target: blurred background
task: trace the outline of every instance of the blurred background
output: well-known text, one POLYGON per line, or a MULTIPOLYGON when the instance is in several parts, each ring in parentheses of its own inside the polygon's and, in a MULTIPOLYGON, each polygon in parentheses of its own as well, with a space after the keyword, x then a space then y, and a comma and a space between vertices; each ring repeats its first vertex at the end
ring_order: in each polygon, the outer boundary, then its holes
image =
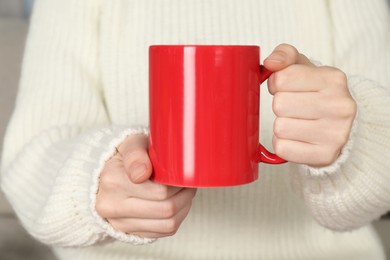
MULTIPOLYGON (((19 78, 22 58, 26 36, 28 29, 28 21, 34 0, 0 0, 0 149, 2 146, 2 141, 6 126, 13 109, 19 78)), ((0 260, 51 260, 55 258, 47 247, 32 239, 23 229, 13 213, 12 209, 0 191, 0 260)), ((384 218, 373 223, 382 239, 387 251, 388 259, 390 259, 390 219, 384 218)))
MULTIPOLYGON (((13 109, 18 83, 21 66, 22 57, 28 26, 28 20, 31 9, 33 5, 33 0, 0 0, 0 147, 2 147, 3 135, 8 121, 13 109)), ((0 191, 0 260, 51 260, 55 259, 51 252, 47 247, 32 239, 24 230, 16 219, 12 210, 0 191)))

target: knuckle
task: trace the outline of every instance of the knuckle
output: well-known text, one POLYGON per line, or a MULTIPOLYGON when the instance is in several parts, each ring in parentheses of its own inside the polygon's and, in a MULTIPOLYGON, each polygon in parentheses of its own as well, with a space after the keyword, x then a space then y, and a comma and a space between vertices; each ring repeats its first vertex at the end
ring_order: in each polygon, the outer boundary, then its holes
POLYGON ((173 234, 175 234, 177 232, 179 225, 178 221, 174 218, 170 218, 170 219, 165 220, 164 227, 164 233, 173 234))
POLYGON ((276 116, 281 116, 283 113, 283 103, 284 105, 283 98, 283 94, 281 93, 276 93, 274 96, 272 106, 273 111, 276 116))
POLYGON ((284 52, 295 60, 297 59, 299 55, 299 51, 293 46, 289 44, 284 43, 277 45, 277 50, 283 51, 284 52))
POLYGON ((347 77, 345 73, 339 69, 333 67, 327 66, 323 66, 322 69, 327 74, 324 74, 328 80, 331 80, 332 85, 336 87, 346 87, 347 85, 347 77))
POLYGON ((103 171, 100 177, 100 181, 99 188, 103 190, 109 190, 118 189, 121 185, 117 180, 116 175, 106 171, 103 171))
POLYGON ((168 186, 160 184, 157 184, 153 186, 153 190, 152 191, 154 195, 154 197, 158 200, 164 200, 168 198, 169 194, 169 190, 168 186))
POLYGON ((328 147, 321 157, 320 164, 323 166, 327 166, 333 163, 337 158, 339 154, 339 149, 330 147, 328 147))
POLYGON ((351 98, 343 98, 341 99, 335 99, 334 104, 332 105, 334 113, 333 114, 334 117, 343 118, 353 118, 356 116, 357 108, 355 101, 351 98))
POLYGON ((338 69, 334 68, 332 72, 332 77, 336 82, 337 85, 342 86, 346 86, 347 81, 347 77, 345 73, 342 71, 338 69))
POLYGON ((160 210, 161 214, 163 218, 169 218, 173 217, 176 213, 177 208, 176 204, 170 201, 168 202, 163 204, 160 210))
POLYGON ((338 135, 333 138, 334 141, 336 146, 335 146, 336 148, 334 149, 338 150, 342 149, 343 146, 347 143, 349 138, 349 135, 346 130, 345 133, 338 134, 338 135))
POLYGON ((344 116, 348 117, 352 117, 354 118, 356 116, 357 108, 356 102, 351 98, 348 98, 344 103, 343 110, 344 112, 344 116))
POLYGON ((276 137, 280 138, 284 136, 285 131, 285 127, 284 120, 281 118, 279 117, 275 119, 274 124, 274 133, 276 137))
POLYGON ((98 212, 101 217, 105 218, 109 217, 113 215, 113 210, 109 202, 108 204, 105 200, 99 199, 96 202, 95 208, 97 212, 98 212))
POLYGON ((100 175, 99 180, 100 186, 105 185, 108 183, 112 182, 112 178, 111 177, 108 169, 103 169, 100 175))
POLYGON ((342 135, 341 134, 340 146, 339 148, 341 149, 347 144, 350 139, 350 131, 351 130, 347 131, 342 135))
POLYGON ((283 157, 282 155, 286 153, 284 151, 285 149, 283 143, 283 141, 277 138, 274 138, 273 141, 273 146, 275 154, 279 155, 283 157))
POLYGON ((285 83, 285 77, 283 72, 279 71, 278 72, 274 72, 274 74, 272 76, 271 88, 273 93, 271 94, 276 94, 282 87, 285 83))
POLYGON ((292 61, 292 62, 296 62, 299 58, 300 53, 299 52, 295 47, 291 46, 289 46, 288 50, 287 48, 288 54, 291 57, 292 61))

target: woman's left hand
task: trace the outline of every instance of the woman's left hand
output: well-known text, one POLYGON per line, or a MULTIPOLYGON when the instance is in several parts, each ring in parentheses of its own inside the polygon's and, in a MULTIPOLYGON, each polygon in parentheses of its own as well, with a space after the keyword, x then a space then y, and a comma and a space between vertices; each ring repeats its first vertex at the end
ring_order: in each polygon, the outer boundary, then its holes
POLYGON ((348 89, 347 76, 337 68, 324 66, 318 67, 311 63, 307 57, 297 51, 296 47, 286 44, 281 44, 265 59, 264 64, 266 68, 274 72, 268 80, 268 88, 270 93, 274 95, 273 110, 277 118, 274 123, 274 130, 273 145, 276 154, 291 162, 305 164, 315 167, 321 167, 326 166, 334 162, 340 154, 341 150, 348 140, 354 118, 357 110, 355 102, 348 89))

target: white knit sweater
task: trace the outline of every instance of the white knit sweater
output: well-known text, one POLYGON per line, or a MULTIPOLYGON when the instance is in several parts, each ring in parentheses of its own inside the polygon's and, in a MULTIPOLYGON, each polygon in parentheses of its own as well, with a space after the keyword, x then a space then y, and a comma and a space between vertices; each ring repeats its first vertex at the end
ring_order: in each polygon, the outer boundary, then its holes
MULTIPOLYGON (((390 21, 386 0, 114 0, 37 0, 27 44, 20 88, 15 110, 6 134, 1 171, 1 186, 21 221, 30 234, 44 243, 52 245, 57 256, 62 259, 179 259, 248 259, 281 260, 285 259, 380 260, 385 259, 379 240, 369 223, 390 209, 390 72, 390 21), (238 187, 199 190, 189 215, 176 235, 154 242, 115 231, 95 213, 95 203, 100 171, 104 162, 126 135, 138 132, 146 133, 148 122, 148 82, 147 49, 150 44, 261 44, 263 60, 277 44, 283 42, 294 45, 304 54, 324 64, 338 67, 348 74, 350 90, 358 105, 358 114, 350 140, 337 161, 328 167, 317 169, 289 163, 281 166, 260 165, 260 179, 254 183, 238 187)), ((261 137, 266 146, 271 148, 273 117, 271 106, 272 98, 263 87, 261 102, 261 137)))

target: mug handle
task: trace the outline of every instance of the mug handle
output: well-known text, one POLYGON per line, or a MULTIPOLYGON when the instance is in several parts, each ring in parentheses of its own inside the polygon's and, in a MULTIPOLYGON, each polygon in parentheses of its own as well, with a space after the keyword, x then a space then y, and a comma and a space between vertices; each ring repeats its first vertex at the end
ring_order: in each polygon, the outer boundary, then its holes
MULTIPOLYGON (((272 153, 267 150, 263 145, 259 143, 257 158, 257 162, 261 162, 269 164, 279 164, 286 163, 287 161, 272 153)), ((273 72, 267 69, 262 65, 260 65, 260 84, 262 83, 270 77, 273 72)))

